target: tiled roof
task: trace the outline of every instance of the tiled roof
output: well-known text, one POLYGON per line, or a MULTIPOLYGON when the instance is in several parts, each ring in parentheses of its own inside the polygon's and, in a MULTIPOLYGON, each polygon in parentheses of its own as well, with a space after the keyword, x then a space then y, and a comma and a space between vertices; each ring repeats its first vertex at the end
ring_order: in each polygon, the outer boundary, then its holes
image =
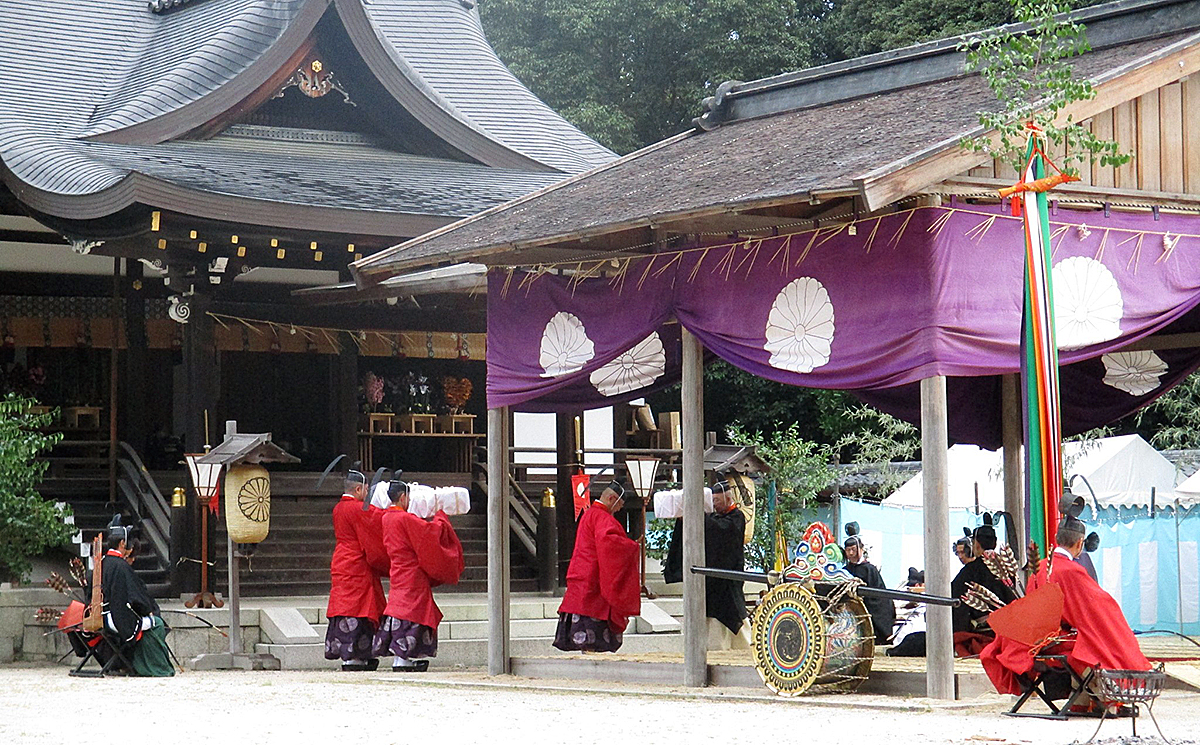
POLYGON ((149 176, 185 188, 265 194, 283 202, 321 202, 333 209, 431 213, 458 218, 521 195, 615 157, 541 103, 505 69, 484 38, 476 14, 457 0, 266 0, 206 0, 158 11, 138 0, 3 0, 0 4, 0 44, 11 84, 0 87, 0 171, 13 194, 37 209, 66 218, 85 219, 110 214, 149 196, 129 176, 149 176), (346 24, 354 43, 377 77, 405 81, 408 98, 397 100, 432 131, 484 165, 475 166, 358 147, 323 154, 311 145, 251 144, 238 135, 199 143, 177 138, 232 109, 275 76, 313 34, 319 19, 353 16, 366 25, 346 24), (248 157, 246 179, 229 179, 235 157, 248 157), (349 158, 342 171, 328 159, 349 158), (378 167, 362 168, 367 159, 377 159, 378 167))
MULTIPOLYGON (((978 112, 997 103, 981 76, 961 74, 961 54, 944 41, 905 50, 885 76, 855 85, 876 85, 848 98, 837 95, 753 116, 732 115, 710 131, 692 130, 498 208, 376 254, 353 264, 360 277, 378 278, 436 263, 473 260, 493 264, 517 264, 523 249, 662 224, 696 214, 723 214, 825 192, 859 194, 859 181, 872 174, 945 151, 958 151, 959 138, 978 129, 978 112), (942 77, 908 85, 933 54, 957 56, 957 64, 944 64, 942 77)), ((1093 80, 1113 80, 1154 63, 1166 55, 1188 53, 1200 44, 1200 0, 1129 0, 1111 5, 1126 13, 1140 13, 1137 24, 1124 23, 1129 41, 1109 32, 1111 45, 1080 57, 1073 65, 1078 76, 1093 80), (1167 24, 1159 15, 1171 11, 1167 24)), ((840 64, 838 75, 822 72, 822 86, 839 91, 843 75, 888 63, 872 57, 840 64)), ((783 76, 788 86, 815 86, 811 76, 783 76)), ((1130 20, 1115 16, 1106 20, 1109 29, 1130 20)), ((761 95, 782 95, 776 86, 761 95)), ((741 85, 754 91, 755 83, 741 85)))

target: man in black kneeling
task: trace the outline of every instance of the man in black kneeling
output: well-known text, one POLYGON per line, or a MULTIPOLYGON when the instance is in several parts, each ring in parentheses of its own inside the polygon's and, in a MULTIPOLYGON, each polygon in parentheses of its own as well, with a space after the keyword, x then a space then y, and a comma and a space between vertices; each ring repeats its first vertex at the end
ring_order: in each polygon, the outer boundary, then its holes
POLYGON ((101 568, 101 588, 104 606, 103 616, 106 635, 113 640, 132 667, 131 674, 149 677, 167 677, 175 675, 166 641, 169 630, 162 619, 160 608, 143 581, 134 571, 127 559, 131 541, 131 529, 120 524, 120 515, 115 515, 108 528, 101 568))

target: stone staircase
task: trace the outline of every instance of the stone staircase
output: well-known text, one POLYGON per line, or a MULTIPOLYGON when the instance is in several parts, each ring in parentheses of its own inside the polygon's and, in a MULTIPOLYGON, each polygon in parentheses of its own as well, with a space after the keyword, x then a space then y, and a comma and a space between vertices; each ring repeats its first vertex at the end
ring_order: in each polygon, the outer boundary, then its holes
MULTIPOLYGON (((325 496, 273 496, 270 532, 266 540, 256 546, 252 558, 242 564, 240 586, 243 598, 326 595, 330 589, 329 566, 334 546, 330 514, 337 499, 325 496)), ((450 519, 464 547, 465 570, 458 584, 439 589, 438 593, 486 593, 487 567, 487 518, 481 510, 450 519)), ((511 559, 512 591, 531 592, 537 590, 537 573, 532 560, 519 546, 514 546, 511 559)), ((212 578, 217 591, 226 593, 226 536, 224 520, 215 520, 209 523, 215 526, 212 578)), ((477 510, 482 503, 477 501, 473 508, 477 510)))
MULTIPOLYGON (((478 595, 443 595, 439 594, 438 603, 445 616, 439 629, 439 651, 432 668, 477 668, 487 665, 487 643, 488 611, 486 598, 478 595)), ((510 634, 513 657, 560 656, 566 654, 551 646, 558 619, 557 609, 561 599, 529 595, 512 597, 510 634)), ((293 636, 282 641, 266 640, 255 647, 255 652, 272 654, 280 660, 283 669, 334 669, 339 663, 323 659, 323 642, 327 626, 323 606, 297 604, 296 610, 311 630, 311 636, 293 636)), ((650 604, 644 611, 643 617, 632 619, 621 652, 639 654, 682 651, 682 641, 677 622, 650 604)))
MULTIPOLYGON (((109 503, 108 441, 95 438, 87 439, 84 434, 75 433, 58 444, 46 459, 49 465, 46 475, 38 489, 44 499, 69 504, 77 531, 75 542, 82 553, 93 538, 104 531, 114 514, 121 513, 123 524, 130 525, 139 522, 126 503, 109 503)), ((166 557, 160 556, 152 540, 142 540, 133 567, 155 597, 166 597, 170 590, 170 574, 166 557)))

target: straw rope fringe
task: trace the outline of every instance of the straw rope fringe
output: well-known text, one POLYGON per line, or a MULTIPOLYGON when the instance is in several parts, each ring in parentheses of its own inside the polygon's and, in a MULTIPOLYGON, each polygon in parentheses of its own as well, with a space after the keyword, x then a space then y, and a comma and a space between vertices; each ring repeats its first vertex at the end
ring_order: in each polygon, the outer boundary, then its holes
MULTIPOLYGON (((972 215, 982 217, 981 221, 964 232, 964 236, 976 243, 981 243, 998 220, 1020 222, 1021 218, 972 208, 939 206, 919 206, 880 216, 761 238, 738 238, 729 242, 665 251, 632 254, 616 257, 610 255, 533 265, 514 264, 495 268, 509 271, 522 270, 536 274, 522 278, 520 287, 527 288, 530 282, 553 268, 573 268, 572 289, 579 282, 597 275, 605 265, 616 259, 627 263, 647 258, 658 267, 657 277, 688 255, 699 253, 699 258, 688 273, 687 281, 694 281, 709 251, 721 249, 724 253, 711 272, 729 277, 746 267, 747 276, 752 270, 763 247, 768 241, 780 239, 767 264, 780 260, 781 274, 785 274, 790 261, 794 238, 808 238, 791 267, 799 267, 812 250, 847 232, 850 226, 873 222, 870 231, 864 229, 862 248, 867 254, 873 249, 885 218, 904 216, 886 243, 887 247, 898 248, 915 214, 920 210, 937 210, 939 214, 926 228, 927 233, 939 238, 955 215, 972 215), (667 258, 666 265, 656 263, 659 258, 667 258), (746 252, 739 258, 740 249, 746 252)), ((1164 239, 1164 254, 1158 258, 1157 263, 1169 258, 1182 242, 1190 239, 1200 241, 1200 233, 1174 233, 1166 231, 1148 231, 1117 227, 1104 227, 1100 243, 1093 257, 1102 261, 1111 232, 1130 236, 1116 245, 1134 242, 1134 254, 1127 263, 1135 272, 1140 262, 1140 247, 1146 236, 1157 236, 1164 239)), ((1071 227, 1079 227, 1078 223, 1051 220, 1052 256, 1059 251, 1071 227)), ((500 293, 506 298, 511 280, 511 273, 500 293)), ((624 269, 618 266, 618 275, 624 269)))

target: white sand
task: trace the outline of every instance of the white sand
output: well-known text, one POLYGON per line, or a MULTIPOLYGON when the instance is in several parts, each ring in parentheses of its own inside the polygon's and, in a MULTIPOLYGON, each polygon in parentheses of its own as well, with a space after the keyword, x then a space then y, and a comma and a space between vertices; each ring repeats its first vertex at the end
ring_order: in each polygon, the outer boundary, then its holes
MULTIPOLYGON (((70 679, 64 667, 0 667, 0 743, 57 745, 90 741, 136 745, 144 741, 166 745, 245 743, 368 745, 399 744, 474 745, 610 743, 637 744, 721 742, 726 745, 793 745, 842 741, 868 744, 977 743, 1068 743, 1089 738, 1096 722, 1089 720, 1060 722, 1002 717, 1008 697, 990 696, 949 707, 922 700, 853 695, 784 700, 735 689, 709 689, 698 697, 689 690, 626 685, 619 694, 572 690, 590 687, 582 683, 489 678, 473 673, 432 673, 419 676, 330 672, 188 672, 171 679, 70 679)), ((1200 734, 1200 694, 1167 691, 1155 709, 1167 736, 1178 742, 1200 734)), ((1106 742, 1129 734, 1129 720, 1107 721, 1101 734, 1106 742)), ((1139 721, 1140 735, 1154 733, 1148 716, 1139 721)))

